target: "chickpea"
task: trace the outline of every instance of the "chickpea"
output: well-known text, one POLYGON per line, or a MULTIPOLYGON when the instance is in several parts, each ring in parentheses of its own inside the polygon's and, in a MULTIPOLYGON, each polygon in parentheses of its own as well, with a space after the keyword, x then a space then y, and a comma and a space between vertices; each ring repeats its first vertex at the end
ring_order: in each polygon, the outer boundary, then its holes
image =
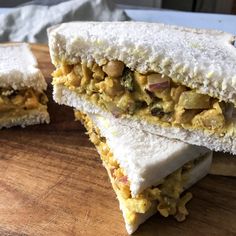
POLYGON ((23 104, 25 99, 24 98, 24 97, 20 95, 17 95, 11 99, 12 103, 15 105, 19 105, 23 104))
POLYGON ((63 64, 60 69, 61 69, 62 74, 65 75, 69 74, 73 67, 70 65, 63 64))
POLYGON ((83 77, 85 77, 85 80, 88 81, 92 78, 92 71, 88 68, 86 64, 82 64, 82 69, 83 77))
POLYGON ((65 85, 70 86, 79 87, 81 82, 81 77, 75 74, 74 71, 71 71, 67 76, 67 83, 66 81, 65 85))
POLYGON ((141 87, 145 86, 147 83, 147 76, 141 74, 137 72, 135 72, 134 75, 134 77, 136 81, 140 86, 141 87))
POLYGON ((101 92, 103 92, 110 97, 114 97, 120 95, 124 92, 124 88, 121 85, 118 79, 112 79, 108 77, 106 77, 105 80, 95 85, 97 89, 101 92))
POLYGON ((80 86, 83 88, 87 88, 86 87, 89 83, 92 77, 92 73, 90 69, 88 68, 86 64, 82 64, 82 70, 83 76, 80 82, 80 86))
POLYGON ((124 68, 124 63, 120 61, 110 61, 105 65, 103 67, 103 71, 110 77, 118 77, 122 76, 124 68))
POLYGON ((80 64, 78 64, 73 67, 73 71, 76 76, 82 77, 83 76, 82 65, 80 64))
POLYGON ((108 96, 113 97, 120 95, 124 92, 124 90, 119 81, 116 79, 113 80, 108 77, 105 80, 105 86, 106 84, 105 91, 105 92, 108 96))
POLYGON ((93 78, 97 81, 102 81, 104 79, 105 75, 105 74, 101 67, 99 66, 97 66, 99 65, 95 63, 93 66, 92 70, 93 74, 93 78))
POLYGON ((38 107, 38 102, 36 98, 37 97, 30 97, 32 98, 28 98, 25 103, 25 105, 26 109, 34 109, 38 107))

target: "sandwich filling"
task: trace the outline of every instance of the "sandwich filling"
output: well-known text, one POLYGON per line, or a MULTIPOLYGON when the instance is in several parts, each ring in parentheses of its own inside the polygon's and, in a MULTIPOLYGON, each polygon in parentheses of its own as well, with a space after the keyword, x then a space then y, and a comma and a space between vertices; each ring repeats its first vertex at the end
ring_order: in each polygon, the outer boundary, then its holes
POLYGON ((27 88, 19 90, 15 90, 11 88, 0 88, 0 113, 1 115, 0 120, 2 120, 17 117, 22 116, 33 110, 40 110, 40 109, 44 110, 48 109, 46 105, 48 101, 47 97, 44 92, 40 92, 35 90, 31 88, 27 88))
POLYGON ((172 215, 179 221, 183 221, 188 213, 185 205, 192 197, 191 193, 182 194, 186 182, 188 178, 188 175, 195 166, 205 158, 204 156, 191 161, 185 164, 180 168, 158 182, 157 186, 151 186, 135 196, 132 196, 130 188, 130 181, 127 175, 115 158, 111 150, 107 144, 106 138, 101 136, 99 129, 94 125, 90 117, 76 110, 75 115, 76 119, 81 121, 87 129, 90 140, 94 143, 109 174, 114 189, 119 199, 125 207, 124 215, 126 222, 132 225, 136 223, 139 214, 145 214, 155 206, 158 212, 165 217, 172 215))
POLYGON ((124 115, 133 116, 144 119, 151 123, 158 123, 190 129, 201 129, 216 133, 223 135, 234 128, 234 117, 235 109, 233 104, 224 102, 205 94, 201 94, 190 88, 179 84, 169 77, 155 72, 150 72, 146 74, 142 74, 137 71, 133 71, 127 67, 120 61, 110 61, 104 60, 104 64, 100 65, 94 63, 81 63, 73 65, 67 65, 62 63, 53 74, 53 84, 62 84, 70 89, 75 91, 82 96, 94 104, 112 113, 114 116, 119 117, 124 115))

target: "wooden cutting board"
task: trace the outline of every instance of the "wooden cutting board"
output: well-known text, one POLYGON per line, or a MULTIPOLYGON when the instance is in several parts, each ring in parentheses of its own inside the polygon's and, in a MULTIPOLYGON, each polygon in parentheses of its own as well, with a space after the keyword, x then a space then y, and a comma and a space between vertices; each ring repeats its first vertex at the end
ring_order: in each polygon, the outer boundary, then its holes
MULTIPOLYGON (((49 84, 48 92, 49 100, 49 111, 51 118, 51 124, 28 127, 24 129, 20 128, 5 129, 0 131, 0 235, 16 236, 21 235, 87 235, 100 235, 104 236, 117 235, 127 235, 125 230, 122 216, 117 201, 110 184, 105 170, 94 147, 89 141, 81 124, 74 121, 72 109, 54 103, 51 96, 52 88, 50 84, 53 67, 50 62, 47 46, 33 44, 32 48, 39 62, 39 65, 49 84)), ((208 176, 190 189, 195 197, 188 205, 190 215, 184 223, 178 223, 172 218, 165 219, 157 214, 144 223, 134 235, 138 236, 161 235, 207 235, 236 235, 236 182, 234 178, 214 176, 208 176)))

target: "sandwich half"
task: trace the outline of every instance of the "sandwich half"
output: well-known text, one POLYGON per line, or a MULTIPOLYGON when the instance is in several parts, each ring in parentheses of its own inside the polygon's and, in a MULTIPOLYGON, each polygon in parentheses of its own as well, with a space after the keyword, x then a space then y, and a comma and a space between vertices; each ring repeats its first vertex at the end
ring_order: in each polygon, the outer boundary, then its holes
POLYGON ((138 126, 142 129, 159 135, 177 139, 193 144, 207 147, 212 150, 236 153, 236 141, 235 137, 236 129, 235 109, 236 101, 236 59, 235 36, 224 32, 186 28, 155 23, 129 22, 73 22, 52 27, 48 30, 51 59, 56 68, 53 74, 54 98, 59 103, 67 104, 68 99, 62 96, 74 93, 78 103, 88 100, 89 104, 83 112, 96 113, 110 113, 117 117, 123 118, 127 125, 138 126))
POLYGON ((122 125, 115 118, 109 119, 103 116, 91 114, 87 115, 77 110, 75 113, 76 118, 82 122, 86 128, 91 141, 93 142, 97 149, 111 181, 114 190, 117 196, 124 219, 127 231, 131 235, 144 221, 152 215, 158 212, 165 217, 172 215, 179 221, 183 221, 188 213, 185 205, 192 197, 191 193, 182 193, 189 187, 207 174, 211 165, 212 153, 207 149, 203 147, 199 147, 174 140, 169 140, 163 137, 159 137, 151 134, 144 131, 122 125))
POLYGON ((28 45, 24 43, 16 43, 14 44, 1 44, 0 47, 0 129, 4 127, 8 128, 9 127, 19 125, 23 127, 27 125, 39 124, 40 123, 49 123, 49 115, 47 111, 47 102, 48 100, 44 92, 47 87, 47 85, 42 73, 38 68, 37 62, 28 45))

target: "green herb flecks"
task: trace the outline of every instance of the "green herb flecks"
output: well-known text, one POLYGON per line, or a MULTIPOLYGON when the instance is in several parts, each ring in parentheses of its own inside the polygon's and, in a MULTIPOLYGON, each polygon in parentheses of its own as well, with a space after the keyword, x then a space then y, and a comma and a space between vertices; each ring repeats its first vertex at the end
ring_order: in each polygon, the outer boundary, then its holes
POLYGON ((121 85, 127 89, 128 91, 132 92, 134 90, 133 79, 134 79, 133 77, 133 73, 134 72, 130 71, 127 67, 124 71, 123 75, 121 79, 121 85))

